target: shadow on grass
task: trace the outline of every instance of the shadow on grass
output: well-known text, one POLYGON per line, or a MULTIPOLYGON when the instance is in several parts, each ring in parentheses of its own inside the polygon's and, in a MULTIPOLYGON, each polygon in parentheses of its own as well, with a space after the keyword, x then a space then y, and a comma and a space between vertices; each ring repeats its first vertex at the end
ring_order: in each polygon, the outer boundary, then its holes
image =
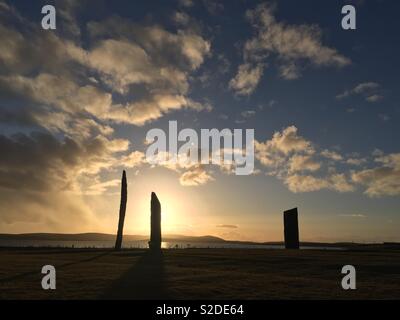
POLYGON ((164 259, 162 251, 157 252, 145 251, 141 256, 135 265, 134 265, 105 291, 106 292, 99 297, 100 299, 121 300, 147 300, 168 299, 167 289, 165 286, 166 281, 165 280, 164 259))
MULTIPOLYGON (((107 255, 111 253, 111 251, 107 251, 109 252, 104 252, 98 255, 97 255, 77 261, 64 263, 65 264, 55 265, 53 266, 58 270, 62 269, 63 268, 88 262, 93 261, 107 255)), ((18 280, 29 276, 41 274, 41 269, 16 275, 6 278, 0 279, 0 284, 7 282, 12 281, 18 280)))

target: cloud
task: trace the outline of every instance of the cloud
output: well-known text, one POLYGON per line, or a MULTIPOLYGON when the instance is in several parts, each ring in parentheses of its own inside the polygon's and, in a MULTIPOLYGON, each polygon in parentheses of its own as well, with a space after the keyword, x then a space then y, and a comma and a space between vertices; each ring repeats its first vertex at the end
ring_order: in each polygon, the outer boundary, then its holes
POLYGON ((241 116, 244 118, 250 118, 254 116, 255 116, 256 112, 253 110, 247 110, 242 112, 241 111, 241 116))
POLYGON ((145 155, 143 152, 137 151, 133 151, 135 152, 131 152, 129 155, 122 157, 123 158, 119 161, 121 165, 122 166, 128 168, 138 167, 144 163, 145 163, 145 155))
POLYGON ((284 182, 288 189, 294 193, 319 191, 325 189, 334 190, 340 192, 351 192, 355 190, 354 185, 349 182, 348 174, 336 172, 336 169, 328 166, 321 160, 326 157, 338 160, 343 158, 336 153, 326 149, 318 153, 313 143, 298 134, 298 129, 294 126, 290 126, 279 132, 275 132, 270 140, 263 142, 255 141, 256 158, 261 164, 267 168, 267 174, 276 177, 284 182))
POLYGON ((289 64, 286 64, 279 66, 280 76, 284 79, 288 80, 292 80, 297 79, 301 77, 301 73, 298 66, 296 64, 292 63, 287 63, 289 64))
POLYGON ((256 88, 263 74, 264 68, 263 64, 260 63, 253 66, 251 64, 247 63, 239 66, 238 74, 230 81, 229 86, 230 88, 235 90, 237 94, 242 95, 248 95, 252 93, 256 88))
POLYGON ((177 11, 173 14, 172 19, 176 24, 181 25, 187 25, 190 21, 190 17, 187 13, 179 11, 177 11))
POLYGON ((102 23, 89 23, 89 30, 94 38, 113 36, 113 39, 99 40, 97 46, 88 52, 88 58, 84 60, 87 66, 99 72, 103 82, 109 85, 111 89, 121 93, 133 92, 136 86, 145 90, 140 93, 141 99, 116 106, 113 113, 109 115, 113 120, 141 125, 161 117, 168 112, 185 108, 196 110, 210 110, 212 106, 194 101, 186 96, 189 89, 189 77, 191 72, 199 68, 211 50, 211 43, 192 30, 180 30, 176 33, 169 32, 158 26, 148 26, 144 27, 119 18, 111 18, 102 23))
POLYGON ((209 13, 213 15, 216 15, 220 13, 224 10, 224 6, 223 1, 219 0, 203 0, 203 4, 209 13))
POLYGON ((121 180, 117 179, 112 179, 114 180, 110 180, 96 183, 89 186, 84 192, 85 195, 101 195, 105 193, 109 188, 112 188, 120 186, 121 182, 121 180))
POLYGON ((342 174, 332 174, 327 180, 331 183, 330 184, 329 188, 339 192, 352 192, 356 190, 355 186, 351 184, 348 180, 347 176, 345 174, 341 173, 342 174))
POLYGON ((179 4, 184 7, 189 8, 193 6, 194 6, 194 1, 192 0, 178 0, 179 4))
POLYGON ((81 32, 79 24, 77 18, 77 14, 87 2, 86 0, 82 1, 83 0, 64 0, 58 1, 56 3, 57 12, 63 23, 59 23, 58 26, 60 26, 65 34, 71 37, 77 38, 81 36, 81 32))
MULTIPOLYGON (((141 125, 161 117, 168 112, 185 108, 197 111, 211 109, 210 104, 195 101, 188 97, 191 73, 199 68, 211 51, 211 44, 194 29, 188 28, 170 32, 157 25, 147 26, 136 24, 119 17, 114 17, 101 22, 88 22, 87 27, 91 45, 87 48, 83 48, 73 40, 62 39, 58 33, 39 32, 27 21, 25 28, 16 29, 12 24, 0 24, 0 35, 6 45, 0 52, 0 65, 4 71, 2 75, 2 91, 7 94, 22 95, 26 98, 61 109, 65 112, 87 112, 99 119, 141 125), (120 103, 113 102, 115 92, 123 96, 120 103)), ((74 1, 65 3, 74 7, 74 1)))
POLYGON ((353 95, 359 95, 364 96, 365 100, 368 102, 373 103, 381 100, 384 98, 383 95, 377 93, 380 89, 380 84, 379 84, 375 82, 365 82, 357 85, 352 89, 351 90, 347 90, 340 94, 335 97, 338 99, 343 99, 353 95))
POLYGON ((357 93, 358 94, 367 92, 371 90, 373 90, 379 88, 379 84, 374 82, 365 82, 367 83, 362 83, 356 86, 352 91, 353 93, 357 93))
MULTIPOLYGON (((200 29, 190 24, 181 26, 174 32, 159 25, 133 23, 120 17, 115 17, 102 21, 85 23, 77 19, 81 4, 74 0, 61 2, 57 7, 62 26, 55 32, 44 32, 37 27, 37 23, 23 17, 10 5, 0 1, 0 36, 2 43, 0 54, 0 93, 2 98, 0 112, 0 127, 13 128, 0 135, 0 147, 2 154, 0 161, 0 203, 3 211, 0 217, 0 230, 18 230, 42 231, 49 228, 55 232, 63 230, 82 231, 78 226, 83 226, 87 229, 98 228, 96 215, 90 210, 83 197, 107 194, 119 185, 119 179, 112 179, 115 171, 123 168, 134 168, 147 165, 143 152, 131 149, 129 140, 118 138, 117 123, 131 124, 140 126, 157 119, 170 112, 185 109, 197 111, 212 109, 208 102, 203 103, 190 98, 190 86, 193 75, 211 53, 211 42, 202 36, 200 29), (88 38, 83 48, 80 39, 81 33, 88 38)), ((176 168, 181 176, 180 181, 185 185, 200 185, 215 179, 201 167, 190 165, 176 168)))
POLYGON ((335 161, 339 161, 343 160, 343 156, 338 153, 334 151, 331 151, 326 149, 322 151, 321 154, 324 157, 335 161))
POLYGON ((180 180, 181 185, 186 186, 196 186, 203 185, 210 181, 213 181, 214 179, 211 175, 204 170, 202 166, 199 165, 185 172, 181 175, 180 180))
POLYGON ((366 215, 362 214, 340 214, 338 215, 342 217, 357 218, 366 218, 366 215))
POLYGON ((231 80, 230 87, 241 95, 249 95, 254 91, 260 81, 265 65, 265 61, 272 55, 276 56, 281 77, 289 80, 301 77, 301 69, 307 67, 307 63, 316 66, 326 66, 343 67, 350 64, 351 60, 342 55, 332 48, 323 45, 322 40, 322 32, 318 26, 314 25, 290 25, 286 23, 277 21, 274 15, 276 7, 269 4, 260 4, 255 9, 247 11, 246 16, 249 21, 256 32, 256 36, 249 40, 245 43, 243 52, 244 64, 240 65, 237 75, 231 80))
POLYGON ((345 174, 336 174, 326 177, 316 177, 309 175, 302 175, 294 174, 286 177, 285 182, 289 190, 295 193, 311 192, 326 189, 334 190, 340 192, 351 192, 355 190, 354 186, 349 183, 346 178, 345 174))
POLYGON ((43 232, 47 230, 54 232, 77 232, 87 232, 87 230, 99 230, 101 224, 98 218, 92 211, 82 198, 82 196, 62 191, 49 191, 45 192, 37 191, 30 191, 23 189, 18 191, 1 188, 0 199, 2 210, 0 217, 0 230, 9 233, 34 232, 43 232))
POLYGON ((79 86, 73 81, 67 78, 46 73, 42 73, 35 77, 31 78, 18 75, 10 76, 0 76, 0 89, 4 90, 31 101, 56 107, 58 109, 69 113, 88 112, 98 117, 101 117, 109 112, 112 102, 112 98, 111 94, 106 93, 91 85, 79 86))
POLYGON ((366 98, 366 102, 367 101, 372 103, 377 102, 383 99, 384 97, 381 95, 376 94, 372 95, 366 98))
POLYGON ((215 226, 218 228, 222 228, 235 229, 240 228, 236 225, 228 224, 220 224, 215 226))
POLYGON ((119 123, 131 123, 140 126, 146 123, 159 118, 165 114, 174 110, 178 110, 186 108, 198 111, 204 110, 209 111, 213 108, 211 105, 207 103, 203 104, 195 101, 182 95, 172 95, 163 94, 159 95, 155 95, 145 100, 139 102, 131 103, 124 105, 116 105, 114 111, 106 117, 119 123))
POLYGON ((351 165, 358 166, 367 162, 367 160, 363 158, 350 158, 346 160, 346 163, 351 165))
POLYGON ((300 175, 294 174, 296 175, 292 175, 288 176, 285 180, 285 183, 290 191, 295 192, 293 193, 303 192, 307 192, 318 191, 329 187, 329 183, 326 180, 307 175, 300 175))
POLYGON ((39 65, 42 71, 49 71, 61 73, 69 73, 68 66, 72 62, 75 46, 71 41, 63 41, 54 34, 45 32, 37 33, 31 30, 18 31, 12 27, 8 27, 0 23, 0 34, 3 44, 0 54, 0 65, 3 71, 23 73, 29 73, 35 70, 39 65))
POLYGON ((104 41, 110 37, 115 40, 124 42, 141 47, 157 66, 162 67, 170 67, 179 69, 181 71, 195 70, 199 67, 210 52, 211 48, 211 43, 202 36, 197 30, 190 29, 179 29, 176 33, 170 32, 158 25, 151 25, 149 26, 137 24, 123 18, 115 16, 99 23, 97 22, 88 22, 88 29, 92 37, 104 41))
POLYGON ((362 157, 355 153, 350 154, 345 157, 337 152, 328 149, 318 150, 315 144, 298 134, 298 129, 294 126, 290 126, 279 132, 275 132, 270 140, 263 142, 255 141, 255 157, 266 170, 267 175, 274 176, 281 180, 293 193, 308 192, 313 192, 321 190, 331 190, 339 192, 353 192, 362 187, 366 195, 372 198, 400 195, 400 153, 386 154, 380 150, 375 150, 372 154, 372 165, 369 157, 362 157), (370 168, 358 168, 370 164, 370 168), (334 166, 337 162, 341 166, 334 166), (323 159, 332 160, 328 162, 323 159))
POLYGON ((67 137, 60 139, 46 132, 33 132, 29 134, 19 133, 12 136, 0 135, 0 148, 3 154, 0 160, 0 201, 2 208, 2 213, 0 217, 0 229, 5 225, 10 233, 11 227, 22 225, 31 230, 44 231, 40 228, 50 227, 55 232, 63 227, 68 228, 72 231, 82 224, 89 228, 96 225, 97 218, 81 198, 82 194, 93 192, 98 193, 108 186, 106 182, 103 186, 99 183, 92 185, 100 171, 109 169, 116 166, 118 162, 116 155, 127 150, 128 146, 127 141, 120 139, 110 139, 100 136, 83 141, 78 141, 67 137), (81 180, 88 176, 89 184, 82 184, 81 180))
POLYGON ((312 159, 312 157, 308 155, 295 155, 289 159, 289 172, 310 171, 316 171, 320 169, 321 168, 321 164, 312 159))
POLYGON ((100 136, 83 142, 79 142, 67 137, 62 140, 56 138, 50 134, 39 132, 34 132, 29 135, 19 133, 11 137, 0 135, 0 148, 3 150, 4 154, 0 161, 0 187, 17 190, 25 189, 35 191, 59 191, 64 190, 69 191, 73 191, 77 189, 77 178, 82 174, 97 174, 100 170, 109 168, 115 164, 113 155, 119 152, 126 151, 129 145, 126 140, 118 139, 111 140, 100 136))
POLYGON ((297 134, 298 130, 296 126, 290 126, 279 132, 274 132, 272 139, 262 142, 255 141, 256 156, 262 164, 269 166, 281 162, 282 157, 294 152, 299 151, 303 151, 309 154, 313 154, 314 150, 311 142, 305 139, 297 134))
POLYGON ((375 162, 381 164, 374 168, 357 171, 354 171, 352 175, 352 180, 356 183, 366 187, 365 193, 371 197, 394 196, 400 195, 400 153, 394 153, 396 154, 383 155, 376 158, 375 162))

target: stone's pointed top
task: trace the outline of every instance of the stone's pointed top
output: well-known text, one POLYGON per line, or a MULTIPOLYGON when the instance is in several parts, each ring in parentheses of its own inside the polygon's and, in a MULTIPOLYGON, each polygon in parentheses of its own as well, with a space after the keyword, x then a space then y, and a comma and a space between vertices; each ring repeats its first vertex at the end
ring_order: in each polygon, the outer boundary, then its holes
POLYGON ((159 202, 159 200, 155 192, 152 192, 151 195, 151 201, 154 202, 159 202))
POLYGON ((161 204, 156 194, 157 193, 152 192, 151 195, 151 215, 150 219, 151 223, 151 230, 150 235, 149 248, 154 251, 155 250, 160 250, 161 248, 161 204))
POLYGON ((151 195, 151 204, 152 208, 154 206, 160 206, 160 202, 155 192, 152 192, 151 195))
POLYGON ((122 179, 122 183, 126 188, 127 182, 126 171, 124 170, 123 169, 122 179))

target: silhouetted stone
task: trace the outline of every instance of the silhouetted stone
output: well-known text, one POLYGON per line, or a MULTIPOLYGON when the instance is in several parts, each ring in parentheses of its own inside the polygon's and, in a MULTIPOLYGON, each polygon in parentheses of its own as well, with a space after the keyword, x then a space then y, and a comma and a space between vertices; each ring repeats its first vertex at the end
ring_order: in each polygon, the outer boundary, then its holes
POLYGON ((299 249, 299 239, 298 218, 298 212, 297 208, 295 208, 290 210, 284 211, 284 228, 285 248, 288 249, 299 249))
POLYGON ((152 192, 151 197, 151 232, 149 244, 149 248, 152 250, 160 250, 161 248, 161 205, 159 200, 154 192, 152 192))
POLYGON ((123 231, 125 215, 126 211, 127 195, 127 182, 125 169, 123 172, 121 184, 121 198, 119 215, 119 219, 117 235, 115 246, 115 250, 120 250, 122 245, 123 231))

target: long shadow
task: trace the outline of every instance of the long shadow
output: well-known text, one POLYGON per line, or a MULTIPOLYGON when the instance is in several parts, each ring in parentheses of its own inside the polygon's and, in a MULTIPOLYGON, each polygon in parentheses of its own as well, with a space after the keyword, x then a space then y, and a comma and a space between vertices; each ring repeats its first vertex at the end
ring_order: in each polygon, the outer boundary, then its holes
MULTIPOLYGON (((98 255, 97 255, 77 261, 69 262, 62 264, 58 265, 54 265, 57 271, 58 270, 59 270, 66 267, 92 261, 109 254, 112 252, 110 251, 108 252, 104 252, 98 255)), ((29 276, 36 275, 40 274, 41 270, 37 270, 33 271, 27 272, 24 273, 5 278, 1 279, 0 280, 0 284, 3 283, 7 282, 21 279, 29 276)))
POLYGON ((166 283, 164 264, 164 259, 162 251, 156 252, 146 251, 141 256, 134 266, 133 266, 115 282, 99 297, 100 299, 115 300, 147 300, 168 299, 169 297, 165 283, 166 283))

